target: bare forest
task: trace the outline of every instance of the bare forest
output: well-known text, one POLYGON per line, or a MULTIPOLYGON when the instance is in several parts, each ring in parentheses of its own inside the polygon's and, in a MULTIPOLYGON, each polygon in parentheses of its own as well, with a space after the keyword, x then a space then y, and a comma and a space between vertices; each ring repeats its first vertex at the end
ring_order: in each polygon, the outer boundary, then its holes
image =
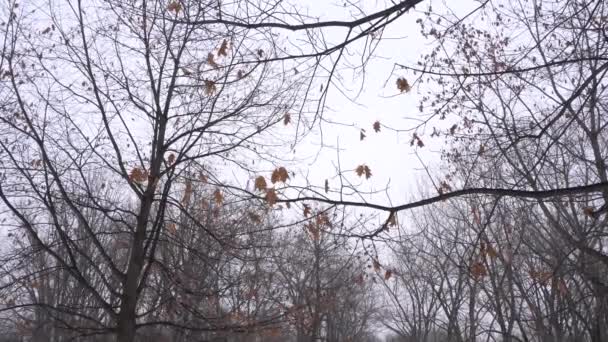
POLYGON ((191 342, 608 342, 608 28, 608 2, 601 0, 343 0, 339 1, 241 0, 0 0, 0 342, 191 342), (358 117, 349 111, 371 93, 377 108, 359 106, 363 112, 385 111, 358 117), (392 159, 393 164, 383 164, 373 157, 392 159))

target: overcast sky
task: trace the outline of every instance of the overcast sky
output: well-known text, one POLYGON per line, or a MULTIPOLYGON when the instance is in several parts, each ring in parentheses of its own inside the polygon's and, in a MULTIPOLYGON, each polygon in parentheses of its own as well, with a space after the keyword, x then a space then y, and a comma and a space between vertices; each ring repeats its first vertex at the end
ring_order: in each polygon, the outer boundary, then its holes
MULTIPOLYGON (((366 70, 362 92, 355 102, 345 97, 335 88, 331 88, 325 116, 347 126, 323 124, 323 143, 335 145, 338 140, 342 150, 340 154, 342 169, 353 169, 358 165, 364 163, 370 167, 373 175, 371 179, 363 182, 363 188, 370 185, 373 190, 383 189, 390 181, 390 197, 394 205, 416 198, 420 184, 428 184, 428 179, 415 152, 418 151, 421 161, 432 167, 435 174, 441 174, 439 168, 439 153, 443 143, 441 138, 428 138, 434 126, 446 128, 452 124, 434 121, 424 128, 418 130, 418 134, 425 136, 423 148, 411 147, 410 142, 413 131, 401 132, 392 131, 386 127, 405 130, 415 127, 423 117, 418 110, 421 87, 417 83, 409 93, 400 94, 396 86, 397 77, 404 77, 411 83, 415 80, 415 76, 402 70, 396 70, 391 74, 395 63, 414 65, 425 51, 433 44, 432 40, 423 38, 416 20, 423 17, 422 11, 432 5, 434 11, 444 13, 448 9, 442 1, 424 1, 415 11, 411 11, 389 26, 383 34, 383 40, 376 51, 376 57, 370 61, 366 70), (382 125, 380 133, 374 132, 372 125, 377 119, 382 125), (365 129, 366 139, 360 141, 360 128, 365 129)), ((335 174, 333 166, 338 158, 334 150, 324 149, 318 159, 312 160, 309 165, 310 181, 315 181, 320 187, 324 179, 335 174)), ((311 15, 318 16, 323 20, 338 19, 348 20, 350 15, 341 2, 317 0, 305 2, 311 15)), ((392 4, 387 1, 364 1, 367 13, 380 10, 392 4)), ((355 96, 362 80, 360 76, 356 79, 346 79, 346 84, 352 84, 347 95, 355 96)), ((319 135, 309 138, 307 149, 317 152, 313 146, 319 142, 319 135)), ((457 5, 463 13, 474 5, 473 0, 457 5)), ((372 197, 374 202, 388 204, 388 199, 385 194, 372 197)), ((345 30, 332 30, 330 38, 339 39, 344 35, 345 30)), ((345 79, 350 74, 344 73, 345 79)))

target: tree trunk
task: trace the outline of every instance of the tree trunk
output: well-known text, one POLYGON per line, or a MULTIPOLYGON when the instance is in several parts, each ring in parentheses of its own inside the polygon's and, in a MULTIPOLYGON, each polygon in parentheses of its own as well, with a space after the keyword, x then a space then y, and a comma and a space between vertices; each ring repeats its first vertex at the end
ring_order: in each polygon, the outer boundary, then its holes
POLYGON ((133 240, 126 276, 123 285, 123 289, 117 327, 117 342, 133 342, 135 337, 136 329, 136 313, 138 298, 138 287, 140 274, 144 263, 144 244, 149 215, 152 203, 154 191, 154 186, 149 186, 144 195, 133 240))

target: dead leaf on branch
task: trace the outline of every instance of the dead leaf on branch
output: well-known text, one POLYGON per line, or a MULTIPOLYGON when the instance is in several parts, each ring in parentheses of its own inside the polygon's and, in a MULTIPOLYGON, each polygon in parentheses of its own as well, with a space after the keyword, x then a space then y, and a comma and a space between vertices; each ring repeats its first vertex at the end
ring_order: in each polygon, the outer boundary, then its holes
POLYGON ((479 211, 476 207, 472 207, 471 212, 473 216, 474 222, 478 225, 482 224, 481 223, 481 219, 479 211))
POLYGON ((138 183, 142 183, 146 181, 148 178, 148 174, 147 170, 143 170, 137 167, 136 167, 131 170, 131 171, 129 175, 129 181, 138 183))
POLYGON ((325 193, 328 193, 329 191, 329 183, 327 179, 326 178, 324 186, 325 190, 325 193))
POLYGON ((470 270, 471 275, 475 280, 479 280, 484 277, 487 276, 487 271, 483 263, 479 261, 475 262, 471 265, 470 270))
POLYGON ((367 165, 363 164, 361 165, 359 165, 355 170, 355 171, 359 177, 365 175, 365 178, 368 179, 370 178, 372 174, 370 169, 367 165))
POLYGON ((259 176, 255 179, 254 188, 255 190, 264 191, 267 189, 267 184, 264 177, 263 176, 259 176))
POLYGON ((42 160, 40 159, 33 159, 31 163, 32 167, 38 168, 39 167, 42 165, 42 160))
POLYGON ((498 257, 498 253, 491 244, 486 246, 485 254, 490 257, 490 258, 495 259, 498 257))
POLYGON ((398 78, 396 82, 397 86, 397 87, 402 93, 405 92, 409 92, 411 89, 411 87, 408 82, 405 78, 398 78))
POLYGON ((192 185, 192 181, 188 179, 186 182, 186 188, 185 188, 183 197, 181 201, 182 205, 186 206, 189 204, 193 190, 192 185))
POLYGON ((272 174, 271 177, 271 182, 274 184, 279 181, 285 183, 289 177, 287 170, 283 167, 278 167, 280 168, 275 169, 272 174))
POLYGON ((441 195, 448 193, 452 191, 452 187, 444 180, 443 182, 442 180, 438 189, 438 193, 441 195))
POLYGON ((167 163, 169 166, 173 165, 176 159, 175 154, 171 153, 171 155, 170 153, 167 159, 167 163))
POLYGON ((423 142, 417 134, 418 133, 413 133, 412 140, 411 138, 410 145, 413 146, 415 142, 416 143, 418 147, 424 147, 424 143, 423 142))
POLYGON ((284 116, 283 121, 284 125, 288 125, 291 121, 291 117, 289 113, 286 113, 284 116))
POLYGON ((548 285, 550 281, 553 277, 553 275, 551 272, 543 271, 537 271, 533 269, 528 272, 531 278, 538 283, 542 285, 548 285))
POLYGON ((454 135, 456 131, 458 126, 456 125, 458 124, 453 124, 455 125, 451 126, 450 130, 449 130, 451 135, 454 135))
POLYGON ((224 199, 224 197, 220 189, 216 189, 213 195, 214 197, 215 202, 219 205, 220 205, 223 203, 224 199))
POLYGON ((250 212, 252 211, 248 212, 249 218, 255 223, 261 223, 261 219, 260 215, 259 215, 254 212, 250 212))
POLYGON ((265 199, 270 206, 272 206, 277 202, 278 198, 278 197, 274 188, 271 188, 267 190, 265 199))
POLYGON ((311 211, 311 207, 309 205, 305 204, 303 206, 303 213, 304 217, 308 217, 310 215, 311 211))
POLYGON ((389 280, 391 278, 393 271, 389 269, 385 271, 384 279, 387 280, 389 280))
POLYGON ((224 39, 218 51, 218 56, 227 56, 228 54, 228 41, 225 39, 224 39))
POLYGON ((182 8, 182 6, 179 1, 173 0, 175 1, 171 1, 167 7, 167 10, 175 12, 176 14, 180 12, 182 8))
POLYGON ((205 94, 208 95, 213 95, 216 91, 217 89, 216 84, 214 81, 210 80, 205 80, 204 82, 205 94))
POLYGON ((323 212, 319 214, 318 214, 315 220, 316 225, 319 227, 325 226, 326 227, 332 228, 332 225, 330 220, 327 214, 323 212))
POLYGON ((374 121, 373 128, 376 133, 380 132, 381 128, 381 125, 379 121, 376 121, 375 123, 374 121))
POLYGON ((366 137, 365 133, 365 129, 361 129, 360 132, 360 141, 364 140, 366 137))
POLYGON ((311 223, 307 224, 305 226, 309 233, 312 239, 316 241, 320 240, 320 228, 311 223))
POLYGON ((381 268, 381 264, 380 263, 377 259, 373 259, 373 267, 376 272, 379 272, 381 268))
POLYGON ((174 235, 177 233, 177 227, 175 223, 172 223, 168 225, 168 228, 167 226, 169 232, 174 235))
POLYGON ((218 65, 215 60, 214 54, 213 53, 209 53, 207 59, 207 63, 214 68, 217 68, 218 66, 218 65))

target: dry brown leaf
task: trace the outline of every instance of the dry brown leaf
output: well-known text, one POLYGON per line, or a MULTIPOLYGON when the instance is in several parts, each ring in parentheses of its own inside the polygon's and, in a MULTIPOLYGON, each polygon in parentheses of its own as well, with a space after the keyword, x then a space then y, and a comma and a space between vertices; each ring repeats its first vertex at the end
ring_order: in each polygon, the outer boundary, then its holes
POLYGON ((255 213, 250 211, 248 214, 251 220, 255 223, 261 223, 261 219, 260 215, 259 215, 255 213))
POLYGON ((278 197, 274 189, 275 188, 271 188, 267 190, 265 199, 270 206, 272 206, 277 202, 278 198, 278 197))
POLYGON ((487 271, 483 263, 478 261, 472 264, 470 268, 470 272, 472 276, 475 280, 478 280, 482 278, 487 275, 487 271))
POLYGON ((182 8, 181 4, 176 0, 172 1, 171 1, 167 7, 168 12, 169 11, 174 11, 177 15, 182 8))
POLYGON ((374 121, 373 128, 376 133, 380 132, 381 128, 381 125, 379 121, 376 121, 375 123, 374 121))
POLYGON ((204 83, 205 93, 206 95, 210 95, 214 94, 217 89, 216 84, 214 81, 210 80, 205 80, 204 83))
POLYGON ((373 259, 373 267, 376 272, 379 272, 381 268, 381 264, 380 263, 377 259, 373 259))
POLYGON ((414 146, 415 143, 418 138, 417 134, 415 133, 413 133, 412 139, 410 141, 410 146, 414 146))
POLYGON ((592 207, 587 207, 583 208, 583 213, 587 216, 593 218, 594 216, 594 208, 592 207))
POLYGON ((287 170, 283 167, 278 167, 280 168, 275 169, 272 174, 271 177, 271 182, 274 184, 279 181, 285 183, 289 177, 287 170))
POLYGON ((315 222, 318 227, 326 226, 327 227, 332 227, 332 225, 329 218, 326 213, 321 213, 317 215, 315 222))
POLYGON ((359 177, 365 175, 366 179, 368 179, 372 176, 370 168, 367 165, 363 164, 361 165, 359 165, 355 170, 355 171, 359 177))
POLYGON ((286 113, 284 116, 283 121, 284 125, 288 125, 291 121, 291 117, 289 113, 286 113))
POLYGON ((364 140, 366 137, 365 133, 365 129, 361 129, 360 134, 360 141, 364 140))
POLYGON ((219 65, 215 62, 215 58, 213 53, 209 53, 207 59, 207 63, 214 68, 217 68, 218 66, 219 65))
POLYGON ((146 181, 148 177, 148 175, 147 171, 145 171, 137 167, 136 167, 131 170, 131 171, 129 175, 129 179, 131 182, 142 183, 146 181))
POLYGON ((387 280, 389 280, 391 278, 393 271, 389 269, 385 271, 384 279, 387 280))
POLYGON ((456 125, 458 124, 453 124, 455 125, 451 126, 450 130, 449 130, 451 135, 454 135, 456 131, 458 126, 456 125))
POLYGON ((175 161, 176 157, 175 158, 175 154, 172 153, 168 155, 167 161, 168 165, 173 165, 175 161))
POLYGON ((552 278, 552 276, 553 276, 551 272, 543 271, 536 271, 533 269, 529 271, 529 273, 530 277, 537 282, 543 285, 547 285, 552 278))
POLYGON ((225 39, 224 39, 218 51, 218 56, 227 56, 228 54, 228 41, 225 39))
POLYGON ((400 78, 396 80, 397 88, 402 92, 408 92, 412 89, 411 88, 408 82, 405 78, 400 78))
POLYGON ((304 210, 303 208, 303 213, 304 217, 308 217, 310 215, 311 211, 311 207, 309 205, 305 204, 303 206, 304 210))
POLYGON ((325 190, 325 193, 328 193, 329 191, 329 183, 327 179, 326 178, 324 186, 325 190))
POLYGON ((256 190, 265 191, 267 188, 267 184, 264 177, 262 176, 258 176, 255 180, 254 189, 256 190))
POLYGON ((168 225, 168 229, 171 234, 176 234, 177 232, 177 227, 175 223, 172 223, 168 225))
POLYGON ((364 275, 362 274, 360 274, 355 277, 354 282, 358 285, 362 286, 364 283, 364 275))
POLYGON ((318 241, 320 238, 320 228, 312 224, 307 224, 305 226, 310 234, 311 238, 316 241, 318 241))
POLYGON ((181 203, 185 206, 189 204, 190 199, 193 192, 192 183, 190 179, 189 178, 186 182, 186 188, 185 188, 183 197, 181 203))
POLYGON ((450 192, 452 191, 452 187, 444 180, 445 181, 441 181, 440 186, 438 190, 439 194, 442 195, 448 192, 450 192))
POLYGON ((32 166, 37 168, 41 166, 42 164, 42 160, 40 159, 35 159, 37 160, 33 160, 31 164, 32 166))
POLYGON ((477 225, 481 224, 481 218, 478 209, 476 207, 472 207, 471 212, 473 216, 474 221, 477 225))
POLYGON ((220 205, 223 203, 224 199, 224 197, 220 189, 216 189, 213 194, 215 202, 219 205, 220 205))
POLYGON ((486 255, 493 259, 495 259, 498 257, 498 253, 497 252, 494 248, 493 246, 489 245, 486 248, 486 255))

